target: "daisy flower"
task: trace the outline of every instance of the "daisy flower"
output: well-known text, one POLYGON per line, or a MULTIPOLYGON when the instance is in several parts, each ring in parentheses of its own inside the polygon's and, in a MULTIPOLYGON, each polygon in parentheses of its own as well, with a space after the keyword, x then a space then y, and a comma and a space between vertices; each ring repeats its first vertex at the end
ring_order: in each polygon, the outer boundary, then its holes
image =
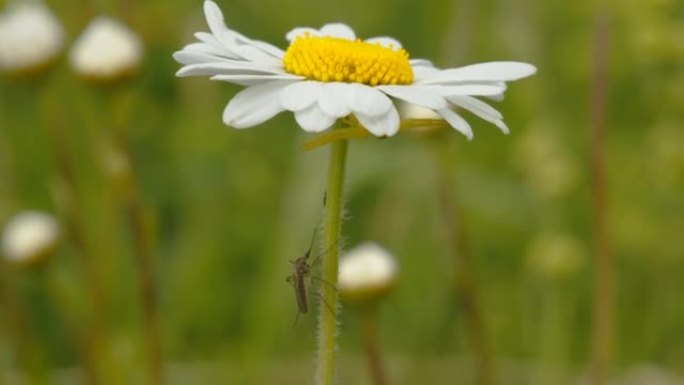
POLYGON ((432 110, 470 139, 473 135, 470 125, 454 110, 460 107, 508 132, 500 112, 476 97, 487 97, 500 101, 506 88, 505 82, 521 79, 536 73, 536 68, 529 64, 517 62, 491 62, 441 70, 425 59, 410 59, 408 53, 397 40, 387 37, 377 37, 364 40, 359 39, 351 28, 343 24, 326 24, 320 29, 297 27, 285 35, 290 44, 285 51, 270 44, 249 38, 226 27, 222 13, 214 2, 205 0, 204 11, 211 33, 201 32, 194 34, 200 42, 190 44, 174 54, 174 59, 184 65, 176 76, 209 76, 211 80, 225 81, 245 86, 227 105, 223 114, 223 123, 236 128, 245 128, 257 125, 284 111, 293 111, 297 123, 307 132, 321 132, 331 127, 338 119, 352 117, 376 137, 391 136, 398 133, 401 121, 394 101, 399 100, 432 110))

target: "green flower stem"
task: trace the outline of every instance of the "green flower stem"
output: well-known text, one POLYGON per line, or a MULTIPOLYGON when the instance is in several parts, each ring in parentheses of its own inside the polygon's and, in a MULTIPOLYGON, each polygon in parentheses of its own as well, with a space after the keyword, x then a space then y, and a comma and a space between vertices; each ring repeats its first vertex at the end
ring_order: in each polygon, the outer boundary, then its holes
POLYGON ((128 119, 130 115, 131 98, 127 90, 117 89, 112 95, 109 101, 110 109, 113 113, 111 120, 115 126, 114 133, 113 146, 118 156, 122 157, 127 169, 118 176, 120 186, 122 190, 122 204, 126 213, 126 221, 133 239, 133 248, 134 259, 138 281, 138 292, 143 320, 144 336, 143 342, 147 360, 146 365, 147 385, 160 385, 164 383, 163 366, 163 356, 161 344, 160 318, 157 300, 157 288, 154 258, 155 249, 153 232, 151 228, 149 210, 145 205, 140 195, 140 191, 133 166, 133 159, 128 138, 128 119))
MULTIPOLYGON (((26 279, 21 272, 14 271, 10 272, 4 261, 0 261, 0 309, 3 313, 3 326, 6 330, 6 334, 12 345, 17 366, 17 370, 28 385, 38 385, 46 383, 45 364, 35 340, 34 329, 26 307, 26 299, 21 287, 21 281, 26 279)), ((6 258, 3 254, 0 258, 6 258)))
POLYGON ((540 385, 545 384, 555 384, 560 385, 568 383, 566 369, 568 346, 568 336, 570 335, 567 320, 572 319, 572 310, 573 298, 569 295, 572 291, 568 289, 566 282, 552 282, 544 288, 542 310, 539 328, 542 339, 540 353, 540 358, 542 370, 537 383, 540 385))
POLYGON ((591 155, 590 159, 592 215, 592 230, 594 245, 593 255, 594 263, 593 315, 591 355, 590 383, 594 385, 602 385, 608 382, 613 356, 616 289, 616 277, 615 266, 608 226, 608 203, 606 165, 606 142, 607 128, 606 123, 608 100, 609 76, 610 28, 611 22, 603 8, 598 8, 594 26, 593 77, 591 91, 590 132, 591 136, 590 143, 591 155))
POLYGON ((491 350, 480 297, 480 287, 478 282, 476 269, 468 243, 468 237, 464 222, 464 216, 455 185, 454 166, 456 162, 454 149, 446 142, 440 140, 435 143, 438 147, 435 152, 439 155, 439 187, 444 224, 446 228, 447 239, 451 246, 454 257, 454 293, 457 298, 464 313, 467 330, 475 361, 475 372, 477 385, 493 385, 498 382, 496 364, 491 350))
POLYGON ((389 382, 383 365, 380 347, 376 313, 376 309, 373 307, 361 310, 361 323, 364 343, 368 363, 368 367, 371 375, 373 385, 387 385, 389 382))
POLYGON ((159 329, 160 318, 158 310, 154 262, 154 250, 152 237, 145 209, 142 205, 138 192, 134 191, 131 199, 128 203, 128 219, 134 239, 135 253, 135 260, 139 283, 139 293, 143 314, 144 340, 147 357, 147 383, 151 385, 159 385, 164 383, 163 374, 163 362, 161 344, 161 334, 159 329))
POLYGON ((346 156, 348 143, 345 139, 331 143, 331 148, 328 169, 327 193, 325 212, 325 250, 329 250, 323 258, 321 279, 330 284, 320 285, 320 299, 326 302, 319 305, 318 336, 318 346, 317 369, 315 380, 316 385, 332 385, 334 382, 336 362, 337 317, 339 296, 336 288, 338 280, 338 261, 340 248, 343 184, 344 186, 346 156))
POLYGON ((107 310, 105 290, 99 270, 93 261, 84 230, 85 225, 79 204, 82 193, 79 189, 74 161, 71 157, 72 151, 67 139, 66 120, 60 105, 53 102, 64 96, 55 92, 56 86, 50 82, 42 86, 42 91, 35 91, 40 94, 36 103, 42 115, 43 122, 52 152, 56 177, 59 182, 60 190, 56 204, 72 247, 73 247, 84 276, 84 283, 91 314, 88 315, 89 323, 84 327, 79 310, 70 305, 63 294, 64 290, 61 286, 52 286, 49 291, 69 329, 71 339, 79 351, 83 365, 84 382, 89 385, 95 385, 103 383, 101 379, 108 360, 108 332, 106 324, 107 310))

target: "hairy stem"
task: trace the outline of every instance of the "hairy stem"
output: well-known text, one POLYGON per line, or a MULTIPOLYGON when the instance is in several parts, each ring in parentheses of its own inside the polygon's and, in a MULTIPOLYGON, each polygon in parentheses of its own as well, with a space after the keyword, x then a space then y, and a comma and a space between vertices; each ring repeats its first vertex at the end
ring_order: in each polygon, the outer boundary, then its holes
POLYGON ((329 250, 323 259, 322 268, 322 279, 330 284, 320 286, 320 299, 326 303, 319 306, 318 332, 318 347, 317 368, 315 379, 316 385, 332 385, 334 382, 336 362, 336 344, 337 332, 338 294, 336 288, 338 280, 338 261, 340 248, 343 184, 344 186, 346 156, 348 143, 345 139, 331 143, 331 148, 328 169, 327 196, 325 211, 325 249, 329 250))

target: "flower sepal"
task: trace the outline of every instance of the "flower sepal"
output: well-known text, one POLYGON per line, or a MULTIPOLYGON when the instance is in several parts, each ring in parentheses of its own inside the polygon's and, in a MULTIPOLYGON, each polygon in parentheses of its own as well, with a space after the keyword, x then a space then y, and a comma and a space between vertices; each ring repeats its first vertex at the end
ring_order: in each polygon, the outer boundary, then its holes
MULTIPOLYGON (((366 138, 374 136, 353 117, 348 117, 343 120, 344 125, 338 128, 319 135, 312 139, 305 142, 301 145, 301 150, 305 152, 313 150, 339 140, 349 140, 366 138)), ((448 123, 442 119, 406 119, 401 122, 399 132, 414 132, 419 133, 427 130, 432 132, 444 130, 449 127, 448 123)), ((379 139, 384 139, 389 137, 383 136, 375 138, 379 139)))

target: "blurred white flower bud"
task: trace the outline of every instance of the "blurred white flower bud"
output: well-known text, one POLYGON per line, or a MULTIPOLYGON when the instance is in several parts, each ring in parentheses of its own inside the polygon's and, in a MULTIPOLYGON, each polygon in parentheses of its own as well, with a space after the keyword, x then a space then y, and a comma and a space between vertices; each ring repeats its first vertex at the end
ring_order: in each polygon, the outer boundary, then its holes
POLYGON ((56 220, 50 215, 45 213, 32 211, 26 211, 16 215, 6 223, 2 236, 2 252, 7 261, 20 264, 28 264, 40 261, 44 257, 48 255, 55 247, 59 239, 59 226, 56 220))
POLYGON ((528 249, 527 256, 527 262, 529 267, 533 272, 546 279, 555 280, 563 279, 571 276, 580 271, 584 264, 586 259, 584 246, 576 239, 571 236, 563 234, 542 234, 532 241, 528 249))
POLYGON ((64 32, 61 25, 51 11, 39 2, 21 2, 11 6, 0 15, 0 70, 11 73, 33 73, 47 67, 60 52, 64 44, 64 32))
POLYGON ((129 28, 124 24, 111 18, 99 17, 90 23, 74 44, 69 57, 72 68, 80 75, 91 80, 105 82, 120 79, 135 72, 139 67, 142 57, 143 47, 140 38, 129 28))
POLYGON ((366 304, 380 297, 392 288, 398 276, 398 267, 394 257, 375 243, 368 242, 358 246, 346 253, 340 260, 338 286, 342 297, 347 301, 358 304, 366 304))

